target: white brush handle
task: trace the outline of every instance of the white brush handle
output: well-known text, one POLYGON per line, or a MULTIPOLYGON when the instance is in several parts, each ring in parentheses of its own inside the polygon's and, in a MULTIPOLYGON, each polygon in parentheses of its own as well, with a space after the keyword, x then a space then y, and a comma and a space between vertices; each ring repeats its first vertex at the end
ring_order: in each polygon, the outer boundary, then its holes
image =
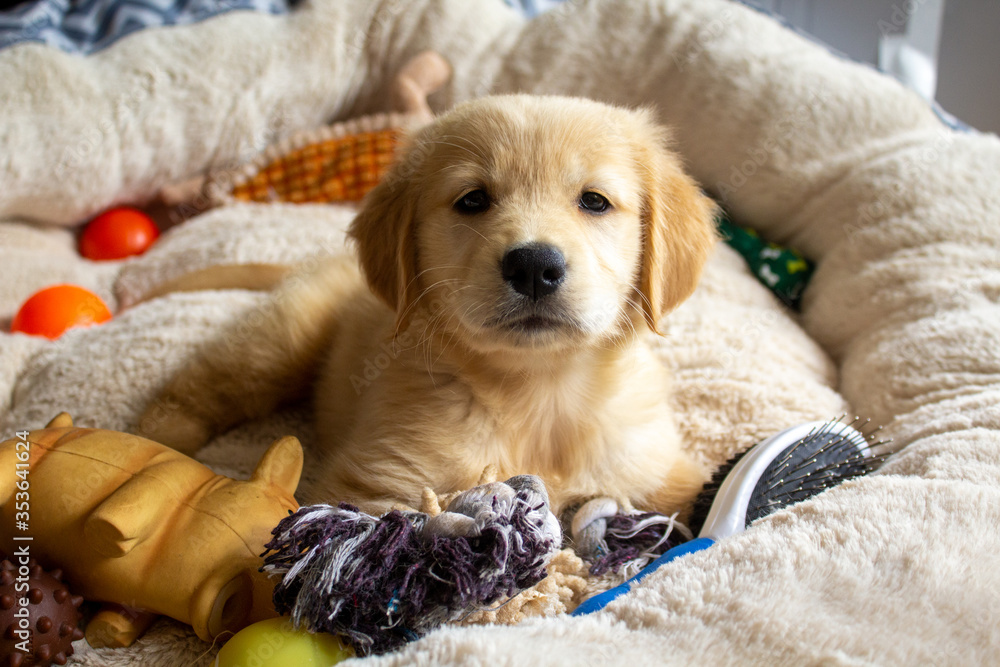
MULTIPOLYGON (((744 531, 748 508, 755 487, 767 468, 788 448, 799 442, 820 434, 840 436, 853 442, 865 443, 864 436, 851 426, 842 422, 816 421, 790 427, 756 445, 743 456, 725 478, 711 507, 699 536, 718 540, 744 531)), ((867 457, 870 453, 867 444, 858 446, 858 455, 867 457)))

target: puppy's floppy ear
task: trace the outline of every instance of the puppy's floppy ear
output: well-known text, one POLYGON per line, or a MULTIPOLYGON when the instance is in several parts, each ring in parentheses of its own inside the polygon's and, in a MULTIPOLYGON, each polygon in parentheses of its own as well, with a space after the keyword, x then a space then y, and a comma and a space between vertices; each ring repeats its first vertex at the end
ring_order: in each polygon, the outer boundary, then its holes
POLYGON ((361 267, 371 290, 397 312, 397 332, 404 327, 418 293, 416 281, 417 265, 415 233, 416 203, 417 194, 410 181, 413 174, 409 150, 381 181, 366 197, 362 209, 351 224, 347 234, 356 242, 361 267))
POLYGON ((690 296, 696 287, 704 265, 717 239, 715 223, 716 205, 683 170, 679 158, 667 148, 668 135, 666 130, 648 121, 647 114, 646 132, 642 142, 637 145, 639 172, 644 180, 643 223, 643 248, 639 278, 639 289, 644 297, 643 314, 650 329, 659 334, 659 319, 690 296))

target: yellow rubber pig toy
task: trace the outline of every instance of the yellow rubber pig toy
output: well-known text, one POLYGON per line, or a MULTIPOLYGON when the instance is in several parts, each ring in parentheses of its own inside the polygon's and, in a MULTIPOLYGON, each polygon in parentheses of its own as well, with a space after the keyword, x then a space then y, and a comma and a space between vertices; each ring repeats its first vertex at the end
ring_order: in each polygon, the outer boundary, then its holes
MULTIPOLYGON (((263 550, 278 522, 299 506, 293 497, 301 472, 304 457, 298 440, 290 436, 275 441, 259 461, 249 481, 240 481, 218 475, 202 464, 174 450, 144 438, 120 432, 73 427, 71 416, 63 412, 42 429, 20 434, 0 446, 0 539, 8 553, 25 553, 62 569, 73 592, 86 598, 163 614, 192 625, 199 638, 209 641, 224 631, 235 632, 253 622, 276 616, 271 600, 274 585, 259 570, 263 550)), ((129 644, 137 632, 117 645, 129 644)))

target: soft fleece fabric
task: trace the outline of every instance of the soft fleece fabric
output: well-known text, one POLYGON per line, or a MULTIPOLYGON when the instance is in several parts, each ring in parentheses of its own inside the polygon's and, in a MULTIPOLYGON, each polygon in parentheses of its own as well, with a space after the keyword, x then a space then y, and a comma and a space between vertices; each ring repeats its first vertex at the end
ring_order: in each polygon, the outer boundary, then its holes
MULTIPOLYGON (((654 105, 694 175, 731 210, 735 220, 801 250, 819 263, 800 316, 790 314, 749 275, 734 252, 720 245, 695 296, 670 317, 660 354, 675 375, 674 400, 691 447, 713 463, 794 422, 858 412, 874 420, 899 451, 878 474, 847 484, 759 523, 744 534, 661 569, 630 594, 589 618, 552 617, 513 627, 445 628, 372 665, 677 664, 995 664, 1000 658, 1000 349, 1000 140, 946 129, 916 95, 867 68, 841 61, 755 12, 724 0, 577 0, 529 21, 494 0, 313 0, 282 18, 236 12, 189 27, 143 31, 85 59, 31 44, 0 51, 0 272, 0 317, 8 318, 30 291, 64 279, 96 289, 117 307, 185 268, 234 261, 291 261, 341 249, 349 208, 236 206, 208 212, 169 232, 147 256, 124 263, 94 265, 75 256, 72 229, 94 212, 118 203, 147 201, 164 184, 246 160, 274 139, 330 121, 385 109, 390 78, 415 52, 434 47, 456 66, 453 82, 430 100, 439 109, 487 92, 521 91, 581 95, 629 105, 654 105)), ((156 388, 207 338, 235 317, 250 321, 267 296, 217 290, 156 298, 122 311, 113 322, 48 343, 18 335, 0 335, 0 434, 40 425, 63 409, 84 425, 127 429, 156 388)), ((216 652, 177 623, 162 621, 131 650, 94 651, 79 643, 77 665, 208 665, 216 652)), ((244 475, 271 438, 292 432, 311 444, 307 410, 299 406, 225 434, 199 456, 222 472, 244 475)))

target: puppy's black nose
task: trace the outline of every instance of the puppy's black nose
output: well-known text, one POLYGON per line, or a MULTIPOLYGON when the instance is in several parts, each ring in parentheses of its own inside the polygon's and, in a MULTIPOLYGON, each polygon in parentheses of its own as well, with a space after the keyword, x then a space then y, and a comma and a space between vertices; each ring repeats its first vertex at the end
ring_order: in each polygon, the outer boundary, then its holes
POLYGON ((556 291, 565 278, 566 270, 565 256, 555 247, 545 244, 534 244, 508 250, 502 261, 502 275, 515 291, 536 301, 556 291))

